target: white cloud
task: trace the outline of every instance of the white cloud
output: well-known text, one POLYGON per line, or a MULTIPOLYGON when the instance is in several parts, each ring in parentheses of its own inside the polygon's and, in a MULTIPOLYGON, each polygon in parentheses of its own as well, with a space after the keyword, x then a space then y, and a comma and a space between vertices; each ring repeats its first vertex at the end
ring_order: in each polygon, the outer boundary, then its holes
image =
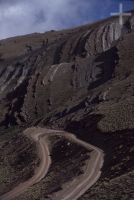
POLYGON ((58 29, 80 24, 83 22, 85 22, 90 19, 91 20, 93 19, 92 14, 93 16, 92 9, 95 7, 97 0, 42 0, 22 0, 24 1, 16 0, 0 0, 0 28, 1 26, 0 34, 0 38, 4 38, 9 37, 15 35, 25 34, 33 32, 43 32, 47 30, 54 29, 58 29))

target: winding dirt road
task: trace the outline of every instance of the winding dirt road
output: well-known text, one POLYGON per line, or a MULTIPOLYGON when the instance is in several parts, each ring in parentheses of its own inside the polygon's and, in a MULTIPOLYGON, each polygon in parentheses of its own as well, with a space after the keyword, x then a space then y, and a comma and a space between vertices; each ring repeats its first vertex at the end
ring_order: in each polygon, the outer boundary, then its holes
POLYGON ((96 147, 78 139, 72 134, 68 133, 67 132, 63 134, 64 131, 54 130, 44 128, 36 127, 31 127, 33 128, 25 129, 24 134, 30 139, 35 141, 37 145, 38 155, 41 161, 39 166, 35 171, 35 172, 34 176, 25 182, 20 184, 12 190, 0 197, 0 200, 9 200, 13 199, 18 196, 24 192, 31 186, 38 182, 45 177, 49 169, 51 162, 50 155, 49 157, 48 140, 47 142, 48 137, 56 135, 63 136, 72 141, 84 147, 88 150, 92 151, 89 162, 88 163, 84 174, 77 178, 70 184, 69 183, 69 187, 65 187, 63 184, 63 188, 64 189, 59 192, 54 194, 52 198, 54 200, 76 200, 86 192, 99 178, 101 174, 101 169, 103 165, 104 159, 104 154, 102 150, 96 147))

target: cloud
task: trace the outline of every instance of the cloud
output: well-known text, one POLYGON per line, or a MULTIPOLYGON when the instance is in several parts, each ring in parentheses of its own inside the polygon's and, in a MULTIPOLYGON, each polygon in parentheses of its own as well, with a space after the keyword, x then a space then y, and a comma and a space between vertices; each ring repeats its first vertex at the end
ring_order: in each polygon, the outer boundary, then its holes
POLYGON ((72 26, 81 24, 93 20, 96 14, 97 13, 92 11, 94 11, 98 1, 96 0, 82 0, 84 1, 78 0, 22 0, 0 0, 0 38, 4 38, 16 35, 25 34, 33 32, 43 32, 47 30, 55 29, 59 29, 66 28, 72 26))

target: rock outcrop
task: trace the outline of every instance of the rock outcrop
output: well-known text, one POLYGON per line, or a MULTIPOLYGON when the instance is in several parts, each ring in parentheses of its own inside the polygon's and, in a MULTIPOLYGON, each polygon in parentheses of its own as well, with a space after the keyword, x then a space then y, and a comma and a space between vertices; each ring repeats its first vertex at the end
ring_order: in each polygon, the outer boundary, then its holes
POLYGON ((62 31, 52 31, 42 34, 36 34, 20 37, 13 38, 1 41, 0 51, 1 55, 0 66, 0 99, 1 115, 0 120, 2 125, 7 125, 28 123, 32 123, 36 121, 46 119, 50 116, 55 118, 56 112, 61 114, 59 115, 65 115, 78 105, 82 103, 78 101, 85 101, 84 105, 89 108, 93 101, 97 102, 106 101, 108 93, 107 88, 94 93, 97 99, 91 101, 87 104, 85 99, 88 95, 92 97, 93 90, 97 91, 97 89, 115 78, 118 68, 120 56, 120 50, 119 45, 121 45, 123 37, 127 38, 133 34, 134 20, 133 14, 131 18, 127 18, 123 28, 120 26, 117 18, 111 18, 92 25, 87 25, 73 29, 62 31))

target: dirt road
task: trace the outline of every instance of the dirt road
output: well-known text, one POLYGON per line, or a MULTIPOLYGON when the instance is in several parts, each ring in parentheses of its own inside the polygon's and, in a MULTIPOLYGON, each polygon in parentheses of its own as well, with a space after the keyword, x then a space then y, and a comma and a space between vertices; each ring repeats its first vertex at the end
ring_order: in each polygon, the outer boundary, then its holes
MULTIPOLYGON (((93 150, 91 154, 90 155, 90 159, 87 165, 87 167, 84 174, 79 177, 69 188, 64 188, 64 189, 53 197, 53 200, 76 200, 86 192, 92 185, 96 183, 96 182, 99 178, 101 174, 101 169, 103 165, 104 159, 104 154, 102 150, 96 147, 85 142, 80 140, 73 135, 68 133, 66 136, 68 139, 72 139, 73 142, 77 143, 85 148, 90 151, 93 150)), ((69 186, 69 183, 68 184, 69 186)))
POLYGON ((45 138, 42 139, 42 132, 37 132, 35 135, 35 133, 31 128, 32 133, 34 134, 31 134, 31 132, 27 131, 24 132, 25 135, 36 142, 37 146, 38 155, 40 159, 40 163, 39 167, 35 170, 35 172, 34 176, 27 181, 23 183, 21 183, 16 187, 12 190, 0 197, 0 200, 10 200, 21 194, 31 186, 36 183, 40 181, 47 173, 50 165, 51 164, 51 160, 49 156, 49 153, 48 146, 47 146, 45 138))
POLYGON ((87 167, 84 174, 79 177, 75 180, 74 181, 70 187, 64 187, 63 185, 63 189, 59 192, 54 194, 52 198, 54 200, 75 200, 79 198, 81 196, 97 181, 101 174, 101 170, 103 163, 104 159, 104 155, 102 150, 96 147, 78 139, 72 134, 68 133, 67 132, 63 134, 63 131, 53 130, 44 128, 36 127, 31 127, 33 128, 26 129, 24 132, 25 135, 36 142, 37 146, 38 154, 41 161, 39 166, 35 171, 35 172, 34 176, 25 182, 24 183, 20 183, 19 185, 9 192, 0 197, 0 200, 9 200, 13 199, 21 194, 26 191, 29 187, 38 182, 45 177, 49 169, 51 163, 51 159, 50 159, 48 146, 47 139, 49 135, 49 137, 55 135, 63 136, 72 141, 84 147, 88 150, 92 151, 89 162, 88 161, 87 167))

